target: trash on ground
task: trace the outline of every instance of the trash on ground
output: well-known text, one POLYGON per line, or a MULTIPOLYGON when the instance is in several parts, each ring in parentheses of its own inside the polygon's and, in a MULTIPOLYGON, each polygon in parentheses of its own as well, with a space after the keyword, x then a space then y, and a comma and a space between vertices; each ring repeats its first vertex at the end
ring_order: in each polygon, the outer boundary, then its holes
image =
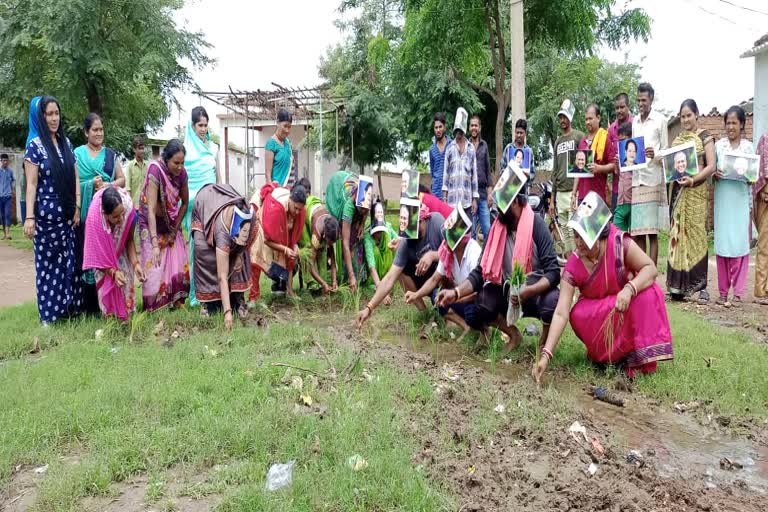
POLYGON ((597 464, 593 463, 591 463, 587 469, 587 473, 591 476, 593 476, 597 473, 598 469, 598 468, 597 464))
POLYGON ((592 437, 591 444, 593 448, 598 454, 603 455, 604 455, 605 451, 604 447, 602 446, 600 442, 596 437, 592 437))
POLYGON ((692 412, 706 405, 706 402, 702 400, 695 400, 691 401, 682 402, 678 401, 673 404, 675 410, 680 413, 692 412))
POLYGON ((97 329, 95 332, 95 339, 98 340, 102 338, 104 334, 104 330, 102 329, 97 329))
POLYGON ((639 451, 635 450, 631 450, 626 456, 626 460, 628 463, 636 465, 638 467, 643 467, 645 463, 644 457, 639 451))
POLYGON ((347 461, 347 465, 354 471, 359 471, 364 469, 368 467, 368 463, 360 454, 356 454, 350 457, 349 457, 347 461))
POLYGON ((118 347, 112 347, 110 350, 110 352, 114 354, 115 353, 119 352, 120 348, 118 347))
POLYGON ((442 369, 441 376, 445 379, 450 381, 454 381, 454 382, 459 380, 461 376, 460 371, 447 364, 444 364, 442 369))
POLYGON ((266 482, 266 490, 273 491, 290 485, 292 481, 292 469, 296 461, 292 460, 285 463, 277 463, 272 465, 268 470, 266 482))
POLYGON ((46 473, 49 467, 48 464, 45 464, 45 465, 35 468, 34 471, 37 474, 42 474, 46 473))
POLYGON ((732 460, 724 456, 719 462, 721 469, 728 470, 739 470, 743 469, 743 464, 732 460))
POLYGON ((577 434, 581 434, 586 442, 589 442, 586 432, 586 428, 577 421, 576 421, 570 426, 569 431, 570 433, 575 440, 580 443, 581 441, 577 434))
POLYGON ((291 388, 301 391, 303 388, 303 381, 302 377, 298 376, 292 376, 290 384, 291 388))
POLYGON ((530 322, 525 328, 523 332, 524 336, 537 336, 541 334, 539 327, 536 323, 530 322))
POLYGON ((505 406, 502 404, 498 404, 494 409, 496 413, 503 414, 505 411, 505 406))
POLYGON ((624 400, 621 398, 614 395, 604 386, 590 386, 589 392, 595 399, 620 407, 624 407, 624 400))
POLYGON ((313 399, 312 398, 309 394, 302 394, 300 397, 301 403, 309 407, 311 407, 313 403, 313 399))

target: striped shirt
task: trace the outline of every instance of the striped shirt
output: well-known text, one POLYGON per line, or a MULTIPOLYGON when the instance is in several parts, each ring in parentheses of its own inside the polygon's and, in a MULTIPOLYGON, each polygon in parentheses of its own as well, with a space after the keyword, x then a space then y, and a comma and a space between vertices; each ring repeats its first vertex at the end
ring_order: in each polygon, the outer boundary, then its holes
POLYGON ((460 205, 465 209, 471 207, 473 198, 479 198, 475 149, 470 141, 466 139, 464 152, 461 153, 459 146, 455 141, 445 150, 445 164, 442 191, 447 193, 447 203, 452 206, 460 205))
POLYGON ((433 138, 433 143, 429 151, 429 162, 431 177, 432 177, 431 188, 432 194, 438 197, 442 197, 444 162, 445 154, 452 141, 452 139, 446 135, 446 145, 442 153, 433 138))

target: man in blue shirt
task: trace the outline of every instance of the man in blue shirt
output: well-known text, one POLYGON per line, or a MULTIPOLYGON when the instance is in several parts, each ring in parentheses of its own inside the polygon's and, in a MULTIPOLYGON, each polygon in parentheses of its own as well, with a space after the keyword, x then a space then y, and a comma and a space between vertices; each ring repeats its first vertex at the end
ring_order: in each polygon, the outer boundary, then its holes
POLYGON ((501 170, 505 169, 509 162, 514 159, 514 155, 517 149, 521 149, 530 154, 529 167, 522 170, 527 173, 529 178, 528 183, 533 182, 535 175, 535 167, 531 148, 526 144, 527 132, 527 121, 524 119, 518 119, 515 126, 514 141, 506 146, 503 152, 501 163, 501 170))
POLYGON ((11 207, 12 195, 15 185, 14 171, 9 166, 9 158, 7 154, 2 154, 0 157, 0 223, 2 223, 4 232, 3 240, 10 239, 9 228, 11 224, 11 207))
POLYGON ((436 197, 442 197, 442 191, 445 151, 447 147, 451 142, 450 137, 446 136, 446 119, 443 113, 439 112, 434 115, 433 122, 433 130, 434 134, 433 143, 429 151, 429 162, 431 177, 431 188, 432 194, 436 197))

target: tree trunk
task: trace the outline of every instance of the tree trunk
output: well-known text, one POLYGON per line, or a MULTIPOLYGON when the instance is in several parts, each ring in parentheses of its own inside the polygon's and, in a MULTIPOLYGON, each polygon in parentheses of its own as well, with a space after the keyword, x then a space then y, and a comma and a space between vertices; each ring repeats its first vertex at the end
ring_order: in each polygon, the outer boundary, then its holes
POLYGON ((385 203, 384 191, 382 183, 382 165, 380 161, 379 163, 377 172, 378 176, 378 183, 380 199, 382 203, 385 203))
POLYGON ((96 85, 92 83, 88 83, 86 86, 86 92, 89 112, 93 112, 101 116, 103 115, 103 99, 99 93, 96 85))
POLYGON ((495 140, 496 160, 494 168, 498 174, 501 170, 500 168, 502 159, 504 130, 504 123, 506 111, 506 107, 503 100, 501 102, 495 97, 497 108, 495 140))

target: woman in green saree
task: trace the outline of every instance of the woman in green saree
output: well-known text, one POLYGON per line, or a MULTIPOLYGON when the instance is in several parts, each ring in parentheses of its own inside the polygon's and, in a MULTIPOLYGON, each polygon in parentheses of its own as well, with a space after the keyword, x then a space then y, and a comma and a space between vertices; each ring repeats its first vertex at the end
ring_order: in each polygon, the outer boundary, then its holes
POLYGON ((671 297, 675 300, 681 300, 694 293, 699 292, 698 303, 703 304, 709 303, 709 295, 707 291, 708 257, 708 243, 706 227, 709 192, 709 179, 716 169, 715 144, 712 135, 706 130, 698 128, 699 111, 695 101, 691 99, 687 99, 682 103, 679 114, 683 131, 672 141, 672 146, 694 142, 698 161, 698 173, 692 177, 687 175, 673 183, 670 203, 671 209, 671 217, 667 279, 667 287, 671 297))

